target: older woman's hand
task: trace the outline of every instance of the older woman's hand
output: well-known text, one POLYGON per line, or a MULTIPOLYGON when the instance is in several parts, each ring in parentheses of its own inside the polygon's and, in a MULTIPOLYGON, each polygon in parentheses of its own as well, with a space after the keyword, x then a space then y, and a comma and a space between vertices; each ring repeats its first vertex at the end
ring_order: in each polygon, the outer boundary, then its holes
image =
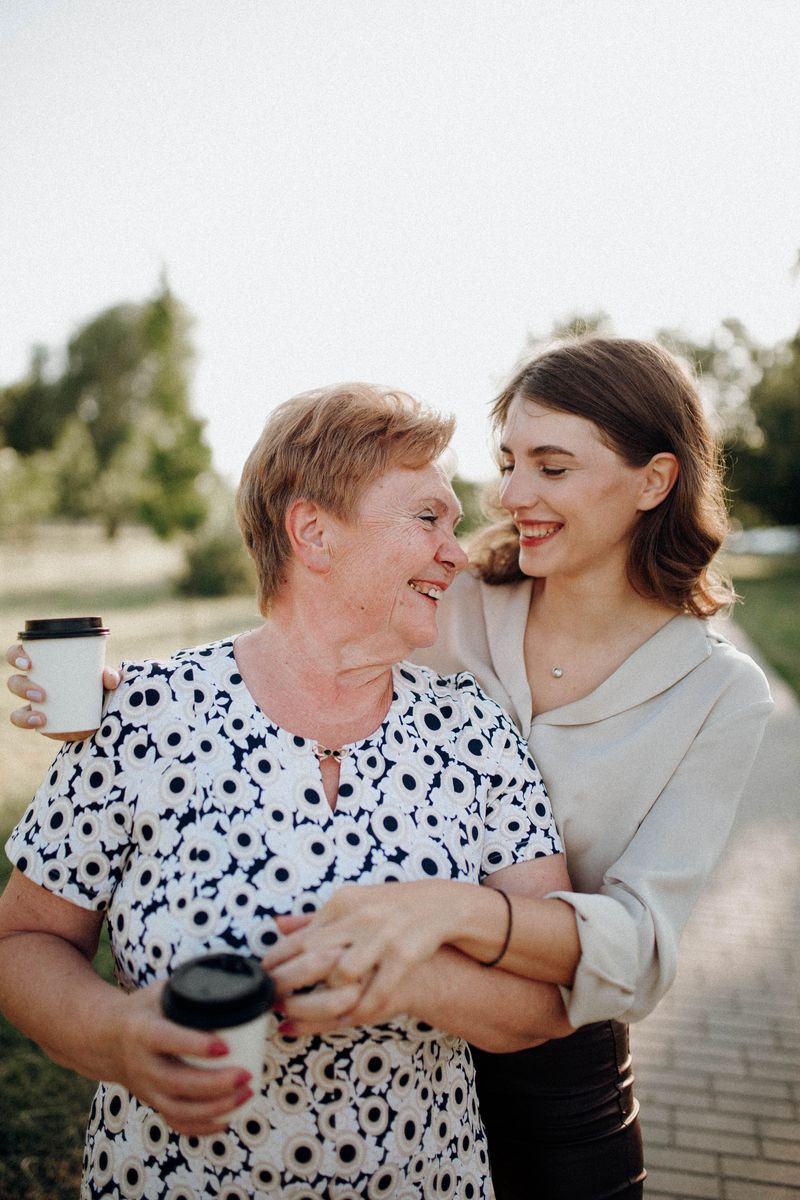
MULTIPOLYGON (((355 999, 359 1010, 380 1013, 397 1012, 394 997, 408 973, 415 965, 425 962, 462 929, 478 888, 474 885, 438 880, 370 885, 348 885, 338 890, 325 905, 300 928, 296 919, 284 922, 284 927, 293 929, 266 953, 261 963, 273 978, 280 996, 286 996, 300 988, 323 982, 327 983, 330 1016, 351 1011, 355 999)), ((295 1013, 299 997, 292 1002, 295 1013)))
MULTIPOLYGON (((45 716, 40 712, 32 712, 31 703, 40 703, 45 697, 44 690, 25 674, 13 674, 7 681, 8 690, 18 698, 28 701, 28 703, 12 711, 10 718, 12 724, 19 728, 43 731, 46 721, 45 716)), ((20 672, 30 671, 31 663, 22 645, 16 644, 6 650, 6 661, 20 672)), ((103 687, 107 690, 114 690, 119 684, 121 676, 118 670, 106 667, 103 672, 103 687)), ((73 740, 74 734, 45 734, 55 740, 73 740)))
POLYGON ((119 1034, 114 1052, 115 1060, 113 1078, 124 1084, 131 1093, 161 1113, 169 1125, 181 1134, 200 1136, 218 1131, 228 1125, 227 1114, 248 1100, 252 1094, 250 1074, 238 1067, 225 1067, 226 1045, 217 1035, 180 1026, 163 1016, 159 1002, 164 984, 160 982, 129 994, 120 1008, 119 1034), (180 1061, 182 1054, 208 1058, 208 1068, 190 1065, 180 1061))

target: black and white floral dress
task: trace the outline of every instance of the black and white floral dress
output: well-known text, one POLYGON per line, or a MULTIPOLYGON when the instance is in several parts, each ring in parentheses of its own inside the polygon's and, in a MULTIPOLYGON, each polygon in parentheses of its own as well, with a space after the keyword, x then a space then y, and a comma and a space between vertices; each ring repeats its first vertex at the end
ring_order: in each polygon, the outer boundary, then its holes
MULTIPOLYGON (((388 716, 372 735, 352 745, 343 762, 336 810, 327 803, 312 742, 273 725, 253 701, 238 672, 231 639, 179 653, 172 660, 125 666, 125 681, 111 697, 100 729, 92 739, 63 747, 7 846, 10 858, 31 880, 85 909, 106 910, 118 981, 127 991, 152 983, 195 954, 223 947, 259 955, 277 938, 274 914, 314 911, 343 883, 443 878, 478 882, 493 870, 561 849, 540 777, 511 721, 466 673, 444 680, 423 667, 404 663, 394 669, 394 696, 388 716)), ((319 1038, 282 1038, 271 1018, 261 1091, 251 1111, 219 1134, 199 1138, 178 1135, 152 1110, 116 1084, 100 1083, 88 1123, 82 1196, 160 1200, 306 1198, 479 1198, 488 1194, 486 1147, 475 1100, 471 1059, 464 1041, 408 1018, 319 1038)))

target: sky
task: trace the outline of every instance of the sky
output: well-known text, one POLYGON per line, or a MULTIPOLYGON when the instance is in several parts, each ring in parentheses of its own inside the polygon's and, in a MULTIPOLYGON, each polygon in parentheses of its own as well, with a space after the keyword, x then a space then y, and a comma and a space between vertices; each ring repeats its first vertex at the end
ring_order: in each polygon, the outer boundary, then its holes
POLYGON ((108 306, 153 295, 162 272, 194 317, 193 407, 205 420, 216 467, 233 482, 270 409, 289 396, 312 387, 356 379, 403 388, 459 418, 455 444, 461 474, 477 480, 492 475, 486 420, 488 402, 534 336, 575 312, 607 311, 618 335, 647 338, 668 327, 702 340, 731 315, 767 346, 793 335, 800 321, 800 82, 800 4, 791 0, 164 0, 5 0, 0 7, 0 127, 3 181, 0 190, 0 386, 23 377, 36 342, 61 351, 78 326, 108 306))

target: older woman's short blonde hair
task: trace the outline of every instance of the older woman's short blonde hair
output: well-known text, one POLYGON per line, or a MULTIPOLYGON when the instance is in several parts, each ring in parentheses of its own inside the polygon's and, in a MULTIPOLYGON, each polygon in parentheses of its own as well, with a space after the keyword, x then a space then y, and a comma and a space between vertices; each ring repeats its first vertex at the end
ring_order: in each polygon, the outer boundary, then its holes
POLYGON ((257 568, 259 609, 264 615, 284 582, 291 551, 284 518, 295 499, 311 500, 341 519, 350 519, 364 491, 391 466, 424 467, 445 453, 454 430, 454 418, 434 412, 406 393, 362 383, 350 383, 309 391, 284 402, 271 415, 245 464, 236 498, 237 517, 247 548, 257 568))

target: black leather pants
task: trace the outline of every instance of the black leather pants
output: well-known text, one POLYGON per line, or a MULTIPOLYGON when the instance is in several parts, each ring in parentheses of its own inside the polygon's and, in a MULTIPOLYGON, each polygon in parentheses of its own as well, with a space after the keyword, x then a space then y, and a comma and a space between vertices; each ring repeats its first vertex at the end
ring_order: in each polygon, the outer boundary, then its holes
POLYGON ((585 1026, 567 1038, 554 1040, 529 1050, 508 1054, 492 1054, 473 1048, 481 1113, 487 1134, 496 1200, 639 1200, 643 1196, 644 1166, 638 1104, 634 1098, 627 1026, 611 1021, 585 1026))

